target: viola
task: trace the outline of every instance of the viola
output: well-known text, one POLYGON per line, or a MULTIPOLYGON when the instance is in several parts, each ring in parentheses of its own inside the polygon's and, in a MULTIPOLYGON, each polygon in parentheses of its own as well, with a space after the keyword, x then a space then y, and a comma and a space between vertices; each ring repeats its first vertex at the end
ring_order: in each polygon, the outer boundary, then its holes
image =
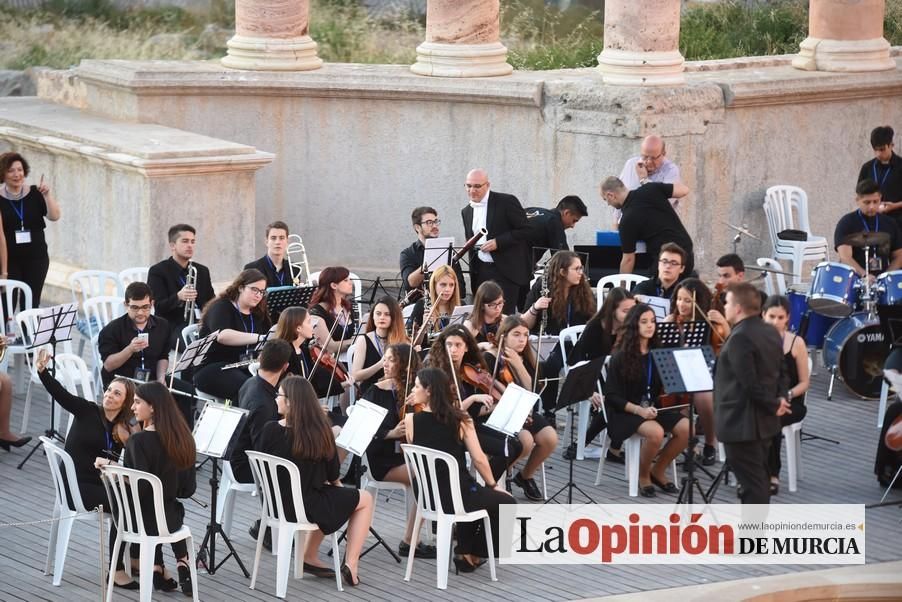
POLYGON ((334 373, 335 380, 340 383, 345 383, 348 379, 348 375, 345 369, 336 359, 332 354, 312 341, 309 346, 310 354, 314 364, 318 364, 329 371, 334 373))
POLYGON ((506 387, 507 386, 494 379, 490 373, 478 366, 470 364, 462 364, 460 371, 460 376, 462 380, 473 386, 482 393, 491 395, 495 402, 499 401, 506 387))

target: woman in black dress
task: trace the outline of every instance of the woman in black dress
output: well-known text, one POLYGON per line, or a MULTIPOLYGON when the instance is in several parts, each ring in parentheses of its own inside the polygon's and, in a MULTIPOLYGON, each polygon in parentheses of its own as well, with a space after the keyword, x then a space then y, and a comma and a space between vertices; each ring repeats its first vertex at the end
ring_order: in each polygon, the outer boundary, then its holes
MULTIPOLYGON (((772 295, 766 301, 763 307, 763 320, 774 326, 781 335, 785 366, 791 385, 786 397, 790 399, 791 412, 780 416, 781 427, 797 423, 805 418, 807 411, 804 401, 806 393, 810 385, 810 375, 806 342, 796 334, 787 332, 790 310, 789 300, 783 295, 772 295)), ((777 495, 779 491, 779 476, 781 469, 781 461, 782 431, 772 441, 769 453, 768 462, 770 478, 770 495, 777 495)))
POLYGON ((657 406, 661 388, 661 383, 649 352, 655 345, 656 319, 652 307, 638 303, 628 314, 609 365, 605 387, 605 399, 610 423, 608 429, 612 440, 625 441, 637 432, 644 438, 639 461, 639 492, 644 497, 655 497, 655 485, 665 492, 674 494, 678 491, 673 482, 666 480, 666 469, 688 443, 688 419, 676 410, 659 410, 657 406), (672 435, 662 450, 665 432, 672 435))
POLYGON ((388 346, 409 341, 404 326, 404 322, 400 306, 394 298, 385 295, 379 299, 371 309, 367 323, 364 336, 358 337, 354 344, 354 352, 351 370, 351 375, 361 392, 365 392, 383 377, 383 364, 384 352, 388 346))
MULTIPOLYGON (((322 410, 312 386, 306 379, 291 376, 282 381, 276 401, 282 420, 268 423, 261 434, 258 451, 288 459, 298 465, 306 520, 318 525, 319 531, 309 534, 304 559, 305 569, 316 575, 325 577, 330 575, 328 568, 318 557, 318 550, 325 534, 331 534, 348 522, 345 562, 341 569, 342 576, 346 584, 353 586, 359 585, 358 568, 360 553, 372 523, 373 501, 369 492, 343 487, 339 480, 339 462, 331 426, 322 410)), ((280 471, 279 480, 287 521, 296 521, 289 476, 280 471)))
MULTIPOLYGON (((35 367, 42 384, 50 396, 64 409, 72 414, 72 422, 65 439, 65 450, 72 457, 78 486, 85 508, 92 509, 102 504, 108 512, 111 507, 97 467, 101 464, 107 463, 113 458, 117 458, 132 432, 139 429, 128 426, 132 416, 131 407, 135 391, 135 383, 123 378, 115 378, 105 390, 100 404, 72 395, 46 370, 52 356, 43 350, 38 353, 35 367)), ((138 585, 124 572, 124 564, 119 556, 114 583, 119 587, 137 589, 138 585)), ((110 532, 110 552, 116 537, 115 526, 110 532)))
POLYGON ((194 376, 194 382, 198 389, 215 396, 236 401, 242 384, 251 376, 246 367, 222 369, 226 365, 250 359, 255 347, 269 330, 271 325, 265 302, 266 277, 256 269, 243 270, 222 294, 205 306, 198 336, 203 337, 219 329, 216 340, 211 346, 203 363, 194 376))
POLYGON ((475 294, 472 312, 464 324, 475 338, 481 349, 487 349, 495 343, 497 332, 504 317, 503 313, 504 301, 503 290, 493 281, 485 281, 480 285, 475 294))
POLYGON ((10 152, 0 155, 0 218, 6 243, 7 267, 0 275, 0 279, 8 278, 25 282, 31 288, 33 307, 39 307, 43 287, 49 267, 49 256, 44 232, 46 224, 44 220, 57 221, 61 214, 59 206, 42 175, 37 185, 28 185, 25 180, 30 171, 29 163, 18 153, 10 152))
POLYGON ((325 346, 327 351, 337 357, 354 343, 355 325, 353 319, 351 297, 354 293, 354 284, 350 277, 350 271, 344 267, 327 267, 320 272, 316 288, 309 305, 309 311, 314 317, 322 318, 315 323, 314 331, 318 343, 325 346))
MULTIPOLYGON (((472 418, 455 404, 449 376, 440 369, 426 368, 419 372, 412 392, 413 402, 424 407, 423 411, 406 415, 404 421, 406 442, 450 453, 457 460, 462 501, 466 511, 487 510, 490 519, 493 541, 492 551, 487 549, 482 521, 457 523, 457 545, 453 562, 459 572, 472 572, 482 564, 489 553, 498 556, 499 508, 501 504, 515 503, 512 497, 503 490, 495 479, 478 439, 472 418), (465 451, 469 453, 474 466, 485 482, 484 486, 477 483, 467 470, 465 451)), ((443 482, 441 470, 435 475, 439 480, 443 508, 451 508, 450 485, 443 482)))
POLYGON ((294 352, 289 360, 288 373, 299 376, 309 380, 313 386, 318 398, 322 399, 331 396, 339 396, 343 390, 340 382, 332 376, 332 371, 324 367, 321 362, 318 366, 311 354, 310 345, 314 335, 314 319, 312 315, 305 307, 289 307, 280 314, 275 336, 289 342, 292 346, 294 352), (312 371, 315 365, 317 370, 312 371))
MULTIPOLYGON (((416 411, 416 408, 408 407, 406 403, 416 374, 420 367, 419 355, 411 352, 410 344, 400 343, 388 347, 383 355, 385 377, 371 387, 364 393, 363 398, 389 411, 384 418, 367 450, 367 456, 370 473, 375 480, 399 483, 409 487, 410 483, 403 456, 400 450, 400 444, 404 439, 404 428, 403 417, 407 411, 416 411)), ((415 519, 415 505, 410 505, 405 533, 399 547, 399 555, 403 557, 408 554, 415 519)), ((435 547, 418 542, 415 553, 417 558, 435 558, 435 547)))

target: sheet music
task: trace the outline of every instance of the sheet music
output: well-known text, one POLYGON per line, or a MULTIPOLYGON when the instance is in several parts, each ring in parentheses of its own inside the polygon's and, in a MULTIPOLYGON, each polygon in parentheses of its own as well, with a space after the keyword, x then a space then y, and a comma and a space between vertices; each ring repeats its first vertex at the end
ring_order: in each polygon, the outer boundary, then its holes
POLYGON ((449 324, 461 324, 465 321, 472 311, 474 305, 462 305, 454 308, 451 315, 449 319, 449 324))
POLYGON ((195 427, 194 436, 197 452, 214 457, 221 457, 226 453, 228 446, 246 411, 241 409, 212 402, 207 402, 195 427))
POLYGON ((336 445, 351 452, 355 455, 360 456, 364 454, 388 412, 388 410, 362 398, 355 403, 347 421, 336 440, 336 445))
POLYGON ((533 353, 537 355, 539 361, 545 361, 551 353, 559 341, 559 337, 556 335, 543 334, 541 342, 541 348, 539 351, 539 339, 537 335, 530 335, 529 340, 533 353))
POLYGON ((541 397, 513 383, 508 385, 486 422, 487 426, 510 436, 516 436, 523 427, 524 423, 538 400, 541 397))
POLYGON ((648 305, 653 309, 657 321, 663 321, 670 312, 671 300, 663 297, 641 295, 642 302, 648 305))
POLYGON ((430 273, 434 271, 439 267, 443 265, 449 265, 451 259, 448 252, 449 248, 453 249, 455 241, 454 237, 439 237, 437 238, 425 239, 424 245, 425 249, 424 254, 424 272, 430 273))
POLYGON ((691 348, 689 349, 681 349, 673 351, 673 356, 683 380, 685 391, 690 392, 710 391, 713 390, 713 382, 710 371, 703 352, 701 348, 691 348))

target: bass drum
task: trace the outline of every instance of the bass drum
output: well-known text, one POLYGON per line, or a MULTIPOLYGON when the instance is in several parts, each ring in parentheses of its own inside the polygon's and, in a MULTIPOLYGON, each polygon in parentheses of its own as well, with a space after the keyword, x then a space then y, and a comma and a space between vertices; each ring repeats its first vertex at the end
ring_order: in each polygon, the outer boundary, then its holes
POLYGON ((866 399, 879 399, 882 382, 882 373, 884 364, 889 352, 889 346, 886 341, 878 320, 869 320, 867 312, 857 312, 837 322, 828 332, 824 340, 823 359, 825 367, 834 371, 853 394, 866 399))

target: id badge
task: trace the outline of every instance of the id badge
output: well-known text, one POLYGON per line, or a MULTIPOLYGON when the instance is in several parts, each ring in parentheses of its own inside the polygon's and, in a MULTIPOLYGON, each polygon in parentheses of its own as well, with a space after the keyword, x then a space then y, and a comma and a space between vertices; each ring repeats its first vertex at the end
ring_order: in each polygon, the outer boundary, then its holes
POLYGON ((134 379, 145 382, 149 382, 150 378, 150 370, 140 368, 135 370, 135 374, 134 379))
POLYGON ((16 244, 29 244, 32 242, 30 230, 15 230, 15 240, 16 244))
POLYGON ((402 451, 400 446, 401 446, 400 440, 396 440, 394 445, 395 451, 396 454, 401 452, 402 451))
POLYGON ((881 272, 883 269, 883 262, 881 256, 874 255, 869 258, 868 272, 881 272))

